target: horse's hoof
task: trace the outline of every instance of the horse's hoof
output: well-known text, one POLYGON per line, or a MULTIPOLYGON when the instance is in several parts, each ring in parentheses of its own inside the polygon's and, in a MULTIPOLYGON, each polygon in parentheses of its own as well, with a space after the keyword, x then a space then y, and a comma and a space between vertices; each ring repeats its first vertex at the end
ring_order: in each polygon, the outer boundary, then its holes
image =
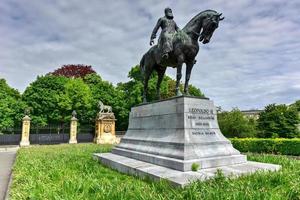
POLYGON ((184 92, 184 95, 189 96, 191 96, 189 92, 184 92))
POLYGON ((182 93, 179 91, 177 91, 176 94, 176 96, 182 96, 182 93))

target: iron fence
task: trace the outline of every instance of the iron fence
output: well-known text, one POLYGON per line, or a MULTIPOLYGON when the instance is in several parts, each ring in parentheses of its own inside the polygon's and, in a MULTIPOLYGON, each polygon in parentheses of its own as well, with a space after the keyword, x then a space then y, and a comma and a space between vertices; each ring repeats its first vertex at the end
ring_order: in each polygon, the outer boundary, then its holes
POLYGON ((7 134, 21 134, 22 130, 22 127, 21 126, 19 127, 6 128, 0 129, 0 135, 7 134))
POLYGON ((0 145, 18 145, 21 139, 21 134, 3 134, 5 135, 0 135, 0 145))
MULTIPOLYGON (((70 134, 70 128, 69 124, 65 124, 61 125, 51 125, 40 127, 42 126, 31 126, 30 131, 30 137, 29 139, 31 144, 51 144, 68 143, 70 137, 69 132, 70 134)), ((21 137, 22 127, 15 127, 13 128, 9 128, 0 130, 0 145, 17 145, 21 142, 21 137)), ((86 124, 81 124, 78 126, 77 141, 78 143, 87 142, 93 142, 94 135, 95 133, 95 129, 94 125, 86 124)), ((125 134, 125 131, 116 131, 116 136, 120 137, 125 134)))
MULTIPOLYGON (((70 136, 70 124, 59 124, 61 125, 53 124, 45 126, 39 126, 31 125, 30 130, 30 134, 29 139, 31 144, 51 144, 68 143, 70 136)), ((13 128, 8 128, 0 130, 0 145, 17 145, 21 142, 21 137, 22 127, 15 127, 13 128)), ((87 124, 83 124, 78 126, 78 130, 77 139, 78 142, 92 142, 94 137, 94 126, 87 124)))
POLYGON ((9 128, 4 128, 0 129, 0 145, 15 145, 20 143, 21 137, 22 127, 13 127, 9 128))

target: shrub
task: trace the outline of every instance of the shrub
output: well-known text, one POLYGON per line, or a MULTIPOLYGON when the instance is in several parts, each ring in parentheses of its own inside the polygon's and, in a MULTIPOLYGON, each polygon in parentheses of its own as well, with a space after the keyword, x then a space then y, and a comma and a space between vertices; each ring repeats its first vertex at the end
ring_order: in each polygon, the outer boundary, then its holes
POLYGON ((198 170, 200 166, 198 163, 192 163, 191 170, 194 171, 198 171, 198 170))
POLYGON ((286 155, 290 155, 299 156, 300 154, 300 139, 298 138, 293 139, 279 138, 273 139, 247 138, 233 138, 231 139, 230 139, 234 147, 240 151, 245 152, 267 153, 281 154, 286 155))

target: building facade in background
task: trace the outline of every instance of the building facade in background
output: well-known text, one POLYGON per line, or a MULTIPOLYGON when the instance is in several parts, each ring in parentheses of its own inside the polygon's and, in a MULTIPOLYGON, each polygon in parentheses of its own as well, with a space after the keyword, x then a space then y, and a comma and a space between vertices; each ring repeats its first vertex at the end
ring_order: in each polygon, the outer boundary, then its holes
POLYGON ((245 110, 241 111, 246 117, 253 118, 256 120, 259 118, 259 114, 264 110, 252 109, 250 110, 245 110))

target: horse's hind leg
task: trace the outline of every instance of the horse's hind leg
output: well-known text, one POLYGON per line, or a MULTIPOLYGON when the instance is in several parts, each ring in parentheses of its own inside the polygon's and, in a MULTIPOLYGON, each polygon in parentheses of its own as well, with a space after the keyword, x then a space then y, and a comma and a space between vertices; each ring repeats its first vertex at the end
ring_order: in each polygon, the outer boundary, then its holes
POLYGON ((157 94, 157 98, 160 100, 161 99, 160 92, 160 86, 164 76, 166 69, 167 68, 162 66, 158 66, 157 65, 156 70, 158 74, 158 79, 156 89, 157 94))
POLYGON ((148 88, 148 83, 150 75, 151 74, 147 74, 147 72, 144 77, 144 83, 143 98, 143 102, 146 103, 147 101, 147 96, 148 90, 147 92, 148 88))
POLYGON ((181 96, 182 94, 179 89, 180 84, 180 80, 182 76, 182 70, 183 60, 183 56, 179 56, 178 61, 177 68, 176 83, 176 96, 181 96))

